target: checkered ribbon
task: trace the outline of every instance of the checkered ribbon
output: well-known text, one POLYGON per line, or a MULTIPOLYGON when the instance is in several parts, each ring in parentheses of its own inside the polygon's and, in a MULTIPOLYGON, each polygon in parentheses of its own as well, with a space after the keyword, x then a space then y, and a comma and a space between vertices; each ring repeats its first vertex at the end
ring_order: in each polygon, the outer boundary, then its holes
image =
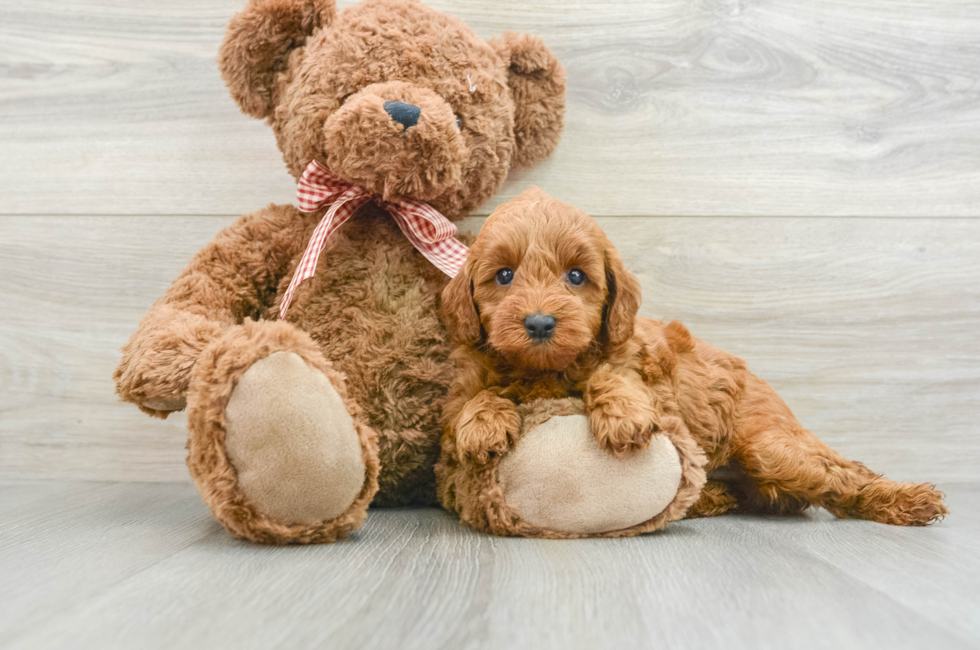
POLYGON ((298 183, 297 198, 300 210, 304 212, 314 212, 327 203, 332 203, 315 230, 283 297, 280 309, 280 318, 284 318, 296 289, 300 283, 314 275, 318 259, 328 238, 355 214, 360 207, 372 200, 389 213, 412 245, 435 266, 450 277, 455 277, 465 261, 469 249, 454 237, 458 229, 446 217, 427 204, 413 200, 385 201, 361 188, 348 183, 314 160, 308 165, 298 183))

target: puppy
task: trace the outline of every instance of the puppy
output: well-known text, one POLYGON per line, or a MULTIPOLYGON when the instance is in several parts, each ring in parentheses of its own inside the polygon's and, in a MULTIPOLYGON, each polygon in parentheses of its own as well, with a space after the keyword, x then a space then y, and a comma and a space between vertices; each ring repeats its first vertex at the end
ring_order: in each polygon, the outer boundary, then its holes
MULTIPOLYGON (((748 371, 743 361, 692 337, 683 324, 636 317, 641 299, 639 281, 625 270, 619 255, 595 221, 576 208, 561 203, 535 188, 495 210, 482 229, 462 270, 441 294, 444 317, 455 342, 456 374, 444 412, 443 458, 438 469, 442 480, 459 462, 484 463, 514 446, 521 427, 516 405, 539 398, 581 397, 598 445, 619 457, 646 447, 658 430, 692 438, 707 455, 708 481, 687 516, 714 516, 730 511, 791 514, 820 505, 839 517, 866 519, 894 525, 925 525, 946 515, 942 494, 931 484, 896 483, 838 454, 802 427, 769 385, 748 371)), ((452 502, 451 487, 440 487, 443 503, 452 502)))

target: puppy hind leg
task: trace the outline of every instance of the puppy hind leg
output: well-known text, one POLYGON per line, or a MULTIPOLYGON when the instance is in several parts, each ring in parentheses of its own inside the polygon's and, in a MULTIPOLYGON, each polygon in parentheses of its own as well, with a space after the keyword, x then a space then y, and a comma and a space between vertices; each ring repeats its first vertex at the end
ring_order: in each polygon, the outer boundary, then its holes
POLYGON ((728 485, 720 481, 708 480, 703 487, 698 499, 688 512, 686 518, 694 518, 718 516, 736 510, 738 505, 736 498, 729 489, 728 485))
POLYGON ((767 510, 782 513, 799 511, 802 503, 822 506, 837 517, 863 519, 894 525, 926 525, 944 516, 947 511, 943 503, 943 495, 930 484, 897 483, 873 472, 859 462, 847 460, 806 430, 795 428, 771 428, 742 440, 736 454, 746 474, 756 482, 758 497, 769 504, 767 510))

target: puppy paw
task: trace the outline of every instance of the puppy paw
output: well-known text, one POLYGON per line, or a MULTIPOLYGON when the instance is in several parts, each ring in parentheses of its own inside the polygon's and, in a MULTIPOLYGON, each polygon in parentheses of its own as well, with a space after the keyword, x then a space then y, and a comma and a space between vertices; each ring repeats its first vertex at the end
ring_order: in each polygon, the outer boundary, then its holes
POLYGON ((601 448, 618 456, 624 456, 649 446, 652 436, 660 430, 654 410, 645 404, 626 404, 622 400, 606 399, 589 411, 590 427, 601 448))
POLYGON ((904 517, 902 521, 903 525, 918 526, 924 526, 942 520, 949 512, 945 504, 945 496, 943 492, 936 490, 934 484, 921 484, 910 490, 905 506, 904 517))
POLYGON ((457 429, 455 442, 457 453, 461 461, 473 461, 486 464, 493 455, 507 451, 519 432, 520 426, 520 417, 513 403, 503 398, 493 395, 481 394, 467 404, 462 413, 457 429))
POLYGON ((897 526, 924 526, 943 519, 948 513, 944 500, 944 494, 935 488, 934 484, 894 483, 882 477, 868 485, 859 494, 856 505, 859 517, 897 526))

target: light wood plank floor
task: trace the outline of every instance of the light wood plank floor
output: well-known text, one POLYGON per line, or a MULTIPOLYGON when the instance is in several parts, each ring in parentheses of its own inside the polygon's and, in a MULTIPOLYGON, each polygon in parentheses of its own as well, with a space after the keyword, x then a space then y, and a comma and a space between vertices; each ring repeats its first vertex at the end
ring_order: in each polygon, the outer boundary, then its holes
POLYGON ((787 519, 735 516, 680 522, 663 533, 627 540, 550 541, 494 538, 472 532, 440 509, 377 510, 349 541, 327 546, 268 548, 236 541, 212 520, 191 485, 171 483, 46 483, 0 485, 0 646, 7 648, 138 649, 249 648, 609 648, 968 648, 980 645, 980 556, 978 552, 980 483, 947 484, 952 516, 926 529, 902 529, 866 522, 837 520, 824 511, 787 519))

